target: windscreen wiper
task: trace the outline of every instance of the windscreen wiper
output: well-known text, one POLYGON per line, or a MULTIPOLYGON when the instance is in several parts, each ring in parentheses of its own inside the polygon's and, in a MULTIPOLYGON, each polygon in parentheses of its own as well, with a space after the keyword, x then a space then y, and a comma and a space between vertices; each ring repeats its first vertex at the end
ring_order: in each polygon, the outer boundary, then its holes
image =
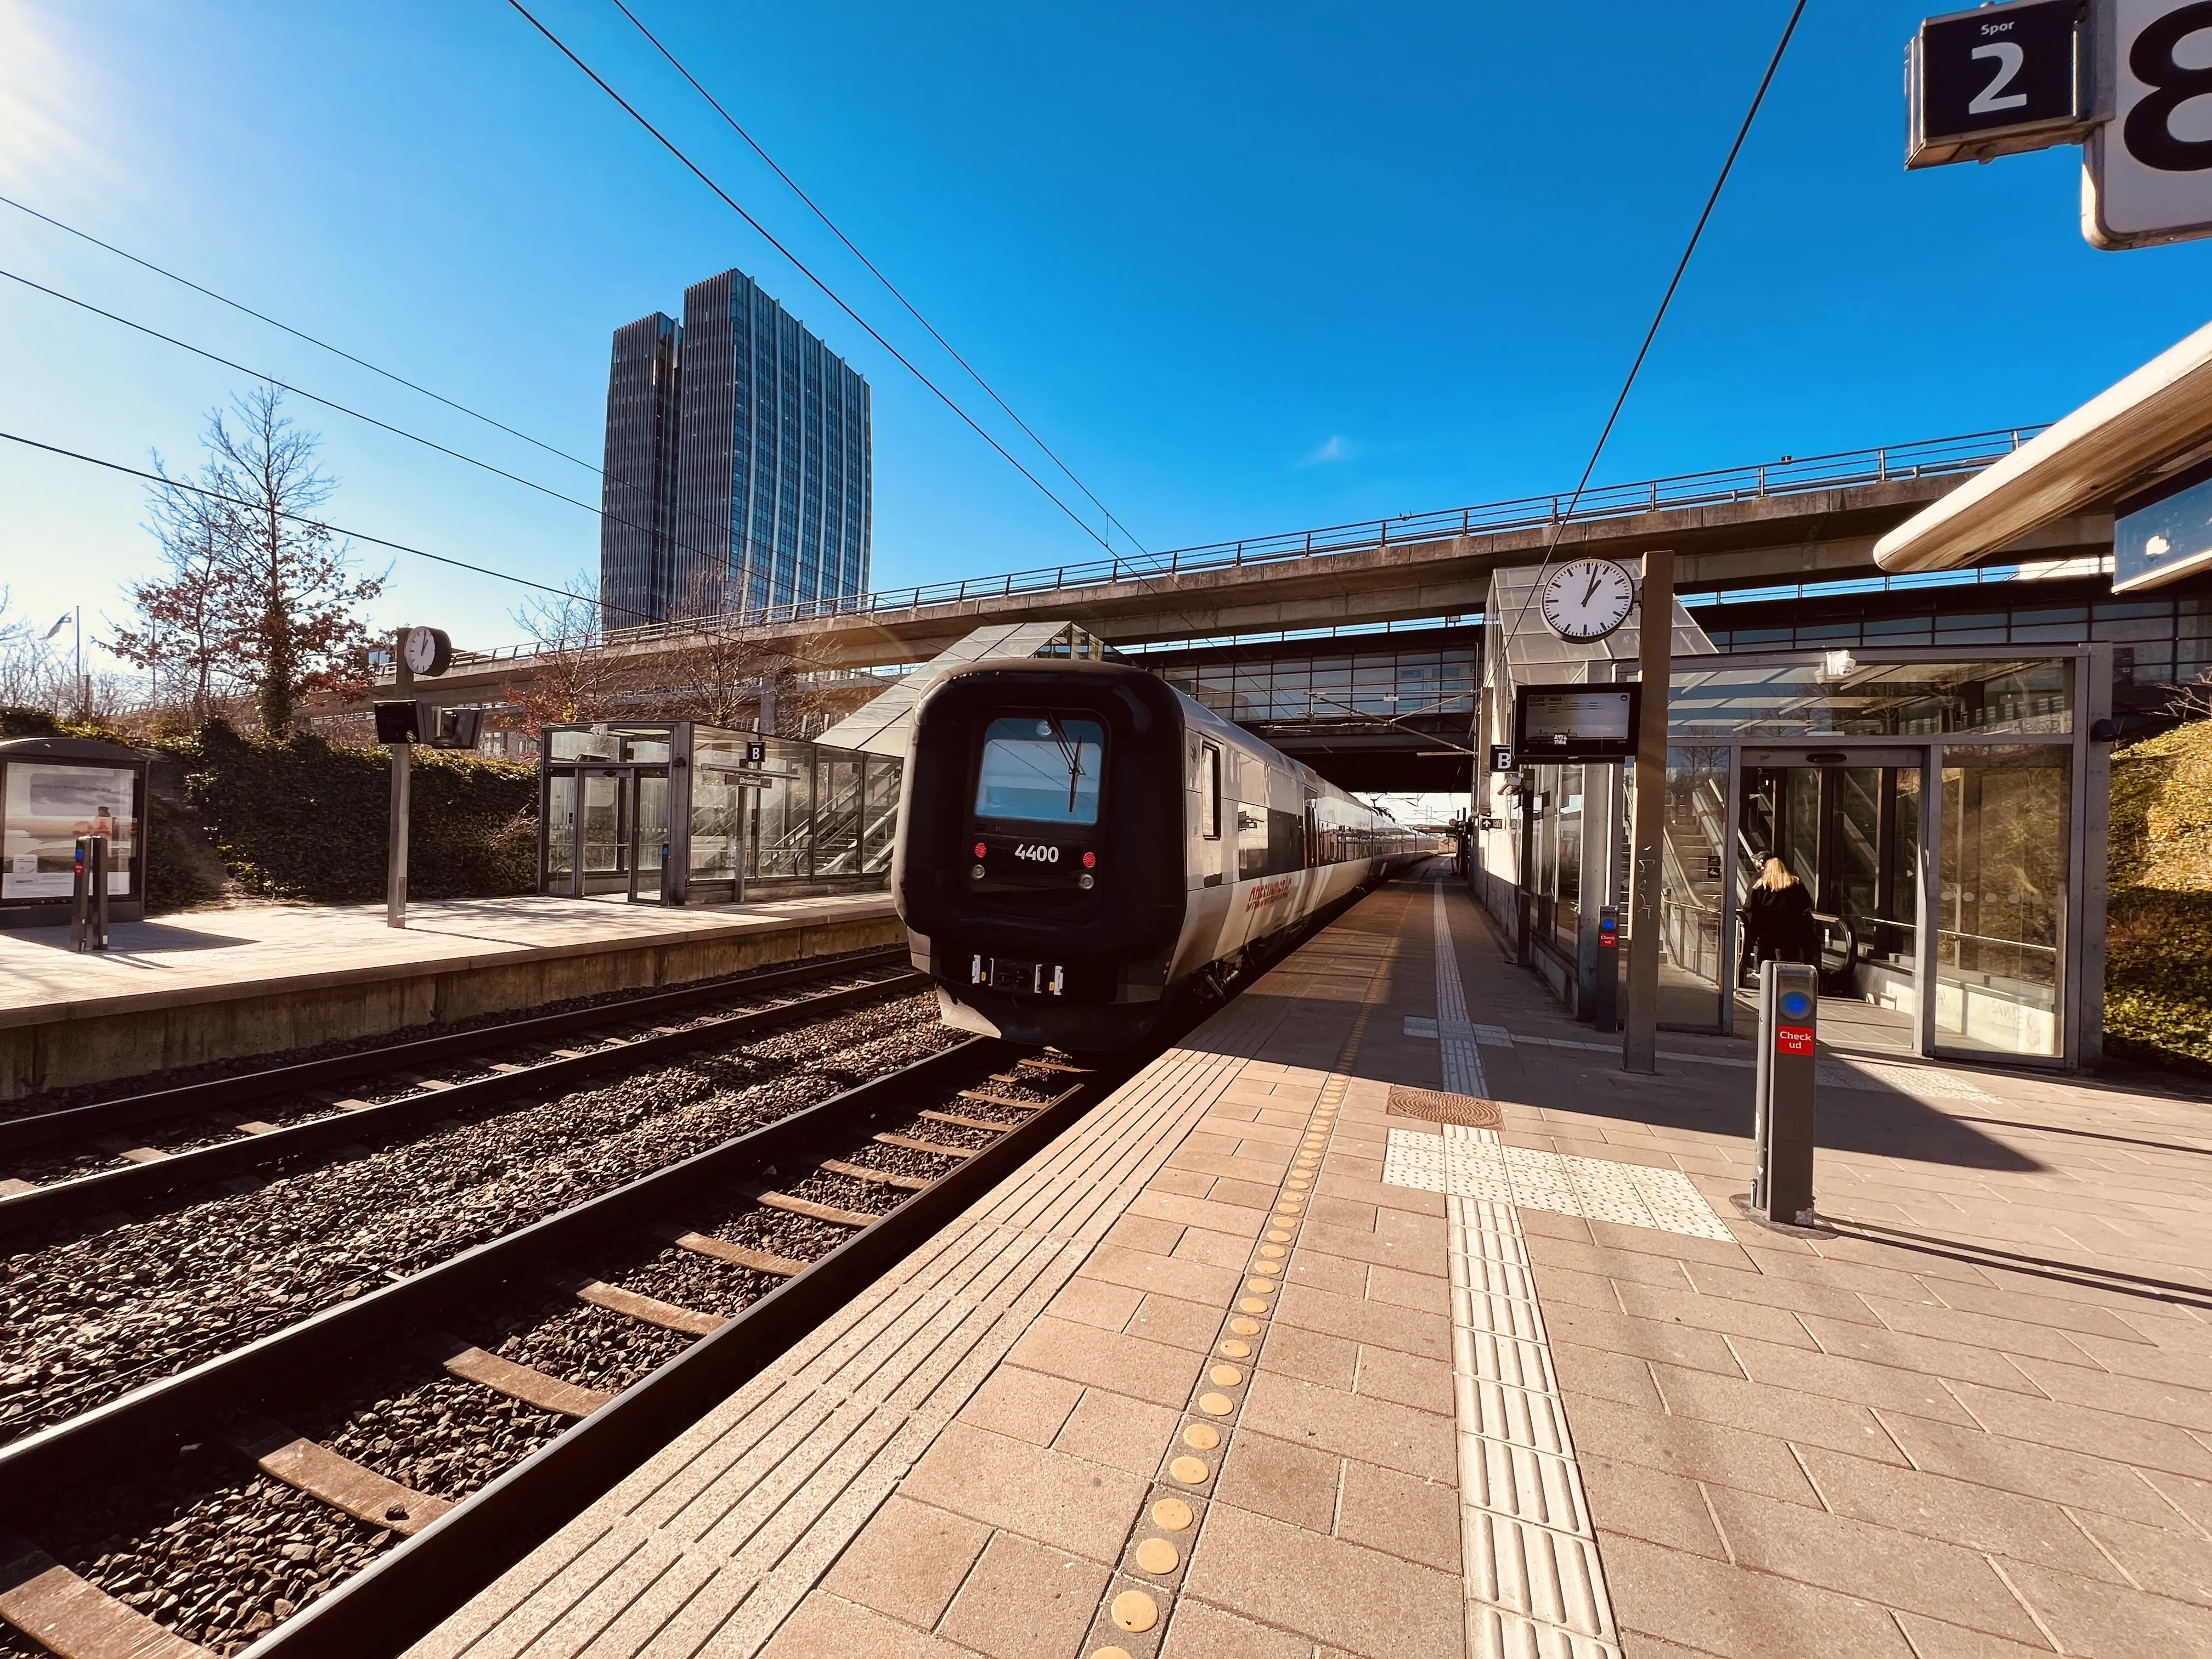
POLYGON ((1076 808, 1079 782, 1081 775, 1080 744, 1066 737, 1057 715, 1047 714, 1046 720, 1049 733, 1058 747, 1069 774, 1069 793, 1067 811, 1072 817, 1076 808))

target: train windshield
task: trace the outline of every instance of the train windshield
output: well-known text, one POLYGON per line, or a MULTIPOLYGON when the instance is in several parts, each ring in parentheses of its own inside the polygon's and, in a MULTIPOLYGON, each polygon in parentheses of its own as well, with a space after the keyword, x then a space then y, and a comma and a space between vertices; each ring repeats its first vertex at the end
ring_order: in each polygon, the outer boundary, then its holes
POLYGON ((1090 720, 1048 716, 1001 718, 992 720, 985 733, 975 811, 979 817, 1053 823, 1093 824, 1097 821, 1104 733, 1101 723, 1090 720))

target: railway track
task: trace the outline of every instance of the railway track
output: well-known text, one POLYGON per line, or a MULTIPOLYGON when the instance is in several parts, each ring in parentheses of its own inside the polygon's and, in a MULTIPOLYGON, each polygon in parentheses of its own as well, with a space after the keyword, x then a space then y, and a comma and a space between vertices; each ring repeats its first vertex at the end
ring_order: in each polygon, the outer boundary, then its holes
MULTIPOLYGON (((0 1447, 0 1614, 21 1651, 51 1650, 71 1659, 191 1659, 201 1652, 366 1656, 396 1653, 946 1222, 1127 1074, 1134 1060, 1108 1073, 972 1038, 291 1323, 255 1340, 0 1447), (424 1427, 455 1425, 427 1451, 424 1427)), ((644 1037, 611 1053, 637 1060, 644 1037)))
POLYGON ((0 1238, 127 1209, 149 1197, 223 1180, 399 1128, 569 1086, 596 1074, 759 1034, 922 986, 924 979, 906 968, 902 947, 794 966, 434 1037, 0 1121, 0 1238), (823 978, 848 981, 809 995, 777 994, 823 978), (717 1012, 714 1005, 741 1000, 761 1006, 717 1012), (262 1116, 239 1109, 264 1103, 262 1116))

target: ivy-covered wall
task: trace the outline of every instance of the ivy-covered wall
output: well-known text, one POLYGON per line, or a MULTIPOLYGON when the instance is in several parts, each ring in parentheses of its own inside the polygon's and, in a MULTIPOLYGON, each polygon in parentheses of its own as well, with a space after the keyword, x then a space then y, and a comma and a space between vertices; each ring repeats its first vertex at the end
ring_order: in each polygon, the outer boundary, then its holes
POLYGON ((2112 771, 2106 1018, 2107 1048, 2116 1054, 2194 1071, 2212 1071, 2212 720, 2195 720, 2114 753, 2112 771))
MULTIPOLYGON (((188 797, 236 880, 250 894, 283 899, 331 902, 370 902, 384 896, 391 763, 385 749, 336 745, 307 733, 274 742, 244 737, 217 721, 185 738, 164 741, 157 746, 184 763, 188 797)), ((535 887, 537 770, 533 765, 419 748, 413 750, 410 820, 409 895, 424 899, 526 893, 535 887)))

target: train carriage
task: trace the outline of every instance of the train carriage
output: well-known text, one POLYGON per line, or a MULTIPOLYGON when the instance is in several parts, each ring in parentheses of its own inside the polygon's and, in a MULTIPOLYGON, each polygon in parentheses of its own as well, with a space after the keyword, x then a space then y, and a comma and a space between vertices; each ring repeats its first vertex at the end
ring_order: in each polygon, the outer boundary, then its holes
POLYGON ((1127 1047, 1157 1025, 1176 993, 1200 983, 1223 990, 1319 910, 1431 854, 1432 838, 1411 832, 1143 670, 1110 663, 987 661, 946 675, 919 708, 899 826, 891 887, 919 967, 933 978, 948 1024, 1077 1050, 1127 1047))

